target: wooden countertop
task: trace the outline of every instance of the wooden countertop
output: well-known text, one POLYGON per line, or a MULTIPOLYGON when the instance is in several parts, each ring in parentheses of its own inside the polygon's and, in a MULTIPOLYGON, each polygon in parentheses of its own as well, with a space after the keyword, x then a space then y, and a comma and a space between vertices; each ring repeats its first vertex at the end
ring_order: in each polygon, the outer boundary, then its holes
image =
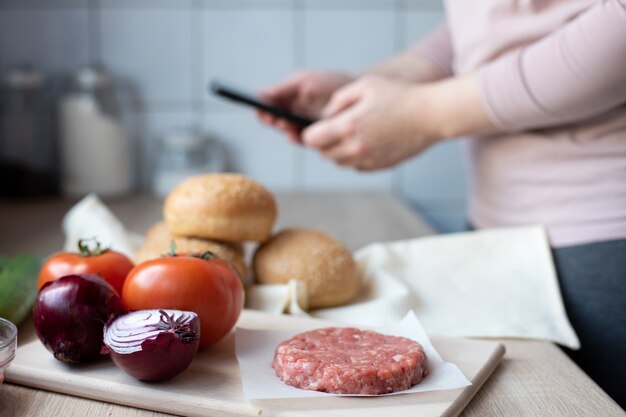
MULTIPOLYGON (((548 342, 505 339, 506 353, 504 360, 460 416, 476 416, 625 416, 624 411, 614 402, 556 346, 548 342)), ((389 193, 359 192, 355 193, 286 193, 278 195, 279 217, 277 228, 292 226, 310 227, 324 230, 342 240, 353 250, 376 241, 387 241, 410 238, 435 233, 431 226, 389 193)), ((11 254, 26 252, 44 256, 62 248, 63 239, 60 224, 63 215, 74 202, 69 200, 55 199, 24 202, 0 202, 0 253, 11 254)), ((163 414, 23 387, 5 383, 0 386, 0 416, 123 416, 165 416, 163 414)), ((159 200, 146 196, 136 196, 105 202, 129 229, 142 233, 161 217, 159 200)), ((21 331, 26 334, 30 332, 28 324, 21 331)))

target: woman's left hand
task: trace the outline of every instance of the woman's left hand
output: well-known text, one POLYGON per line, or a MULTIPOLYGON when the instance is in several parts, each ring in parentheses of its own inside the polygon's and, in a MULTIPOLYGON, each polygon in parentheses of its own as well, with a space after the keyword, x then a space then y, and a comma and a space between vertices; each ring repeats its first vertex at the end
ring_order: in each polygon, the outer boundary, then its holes
POLYGON ((441 136, 432 127, 428 114, 428 87, 389 80, 384 78, 367 76, 360 79, 336 91, 323 111, 323 119, 305 130, 302 137, 305 145, 315 148, 325 157, 343 166, 355 168, 359 170, 374 170, 390 167, 419 153, 438 140, 441 136))

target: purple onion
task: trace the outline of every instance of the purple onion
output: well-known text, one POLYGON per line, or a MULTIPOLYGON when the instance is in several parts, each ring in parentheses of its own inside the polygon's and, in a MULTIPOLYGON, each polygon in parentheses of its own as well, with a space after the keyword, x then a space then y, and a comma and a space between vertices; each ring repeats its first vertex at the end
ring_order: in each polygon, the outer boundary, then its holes
POLYGON ((62 362, 79 363, 92 361, 102 356, 103 344, 102 336, 104 325, 112 318, 123 312, 122 302, 120 297, 111 285, 97 275, 69 275, 47 283, 41 289, 37 296, 34 307, 34 324, 37 335, 46 348, 53 353, 54 357, 62 362))
POLYGON ((200 333, 200 321, 196 313, 186 311, 170 310, 140 310, 118 317, 105 328, 104 342, 110 353, 112 360, 118 367, 137 379, 145 381, 159 381, 174 377, 184 371, 192 361, 199 347, 200 333))

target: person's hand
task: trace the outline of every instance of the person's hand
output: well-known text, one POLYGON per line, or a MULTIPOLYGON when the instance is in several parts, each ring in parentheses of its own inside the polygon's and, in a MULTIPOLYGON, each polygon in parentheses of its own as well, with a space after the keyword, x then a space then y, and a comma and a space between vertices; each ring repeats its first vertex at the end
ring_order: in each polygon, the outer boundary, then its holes
POLYGON ((364 170, 372 170, 390 167, 421 152, 434 143, 441 140, 466 135, 482 135, 500 132, 499 128, 493 124, 487 115, 481 100, 478 79, 475 74, 466 74, 430 84, 413 84, 376 77, 364 77, 336 91, 322 113, 322 119, 301 132, 303 143, 318 150, 325 157, 343 166, 364 170))
POLYGON ((395 81, 378 77, 364 77, 336 91, 323 111, 323 119, 302 132, 303 143, 318 150, 325 157, 334 161, 340 165, 361 170, 372 170, 390 167, 422 151, 441 137, 433 127, 430 119, 428 99, 429 87, 395 81))
MULTIPOLYGON (((334 92, 341 87, 353 81, 355 77, 346 73, 323 71, 303 71, 295 74, 283 82, 260 91, 259 95, 261 99, 297 114, 315 119, 320 118, 322 110, 334 92)), ((285 132, 292 141, 300 143, 300 128, 293 124, 264 112, 259 111, 258 116, 260 120, 285 132)))

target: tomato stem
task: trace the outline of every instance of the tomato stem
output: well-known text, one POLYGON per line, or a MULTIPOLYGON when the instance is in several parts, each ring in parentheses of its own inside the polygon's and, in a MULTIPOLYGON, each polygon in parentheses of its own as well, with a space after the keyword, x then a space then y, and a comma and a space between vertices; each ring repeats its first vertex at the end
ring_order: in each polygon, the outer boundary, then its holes
POLYGON ((78 243, 78 247, 80 255, 84 257, 97 256, 103 254, 111 249, 108 247, 102 247, 100 243, 95 236, 91 238, 83 239, 79 239, 78 243), (94 244, 90 248, 90 242, 94 244))

